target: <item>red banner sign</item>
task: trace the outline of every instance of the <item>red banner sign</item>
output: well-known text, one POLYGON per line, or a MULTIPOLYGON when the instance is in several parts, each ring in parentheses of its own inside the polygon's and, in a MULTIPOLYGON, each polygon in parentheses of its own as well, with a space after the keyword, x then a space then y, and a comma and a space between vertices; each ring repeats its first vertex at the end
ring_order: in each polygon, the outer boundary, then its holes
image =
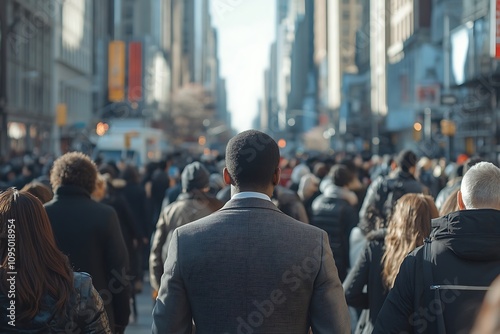
POLYGON ((129 45, 129 55, 128 88, 128 100, 131 102, 136 102, 142 100, 142 44, 139 42, 130 42, 129 45))

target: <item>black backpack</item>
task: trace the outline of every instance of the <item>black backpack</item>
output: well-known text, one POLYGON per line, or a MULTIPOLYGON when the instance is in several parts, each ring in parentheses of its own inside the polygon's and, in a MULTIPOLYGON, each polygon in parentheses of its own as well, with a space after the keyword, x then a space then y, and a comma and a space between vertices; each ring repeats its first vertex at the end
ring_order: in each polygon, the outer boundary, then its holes
POLYGON ((412 315, 412 323, 416 333, 434 333, 439 334, 454 333, 458 329, 458 334, 469 333, 489 287, 481 286, 467 286, 458 284, 455 282, 446 282, 443 284, 437 284, 434 280, 431 261, 432 261, 432 239, 426 238, 423 247, 423 254, 417 258, 416 282, 414 312, 412 315), (452 330, 446 327, 446 322, 451 323, 456 327, 452 330))

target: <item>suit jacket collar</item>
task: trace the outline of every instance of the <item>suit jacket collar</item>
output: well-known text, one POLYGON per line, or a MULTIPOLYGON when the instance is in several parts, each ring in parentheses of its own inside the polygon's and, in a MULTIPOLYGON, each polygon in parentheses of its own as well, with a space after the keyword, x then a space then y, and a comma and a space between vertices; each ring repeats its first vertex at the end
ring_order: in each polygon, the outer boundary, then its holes
POLYGON ((256 208, 272 210, 277 212, 281 212, 274 204, 274 203, 270 201, 257 198, 244 198, 240 199, 233 199, 227 202, 221 210, 243 209, 252 208, 256 208))

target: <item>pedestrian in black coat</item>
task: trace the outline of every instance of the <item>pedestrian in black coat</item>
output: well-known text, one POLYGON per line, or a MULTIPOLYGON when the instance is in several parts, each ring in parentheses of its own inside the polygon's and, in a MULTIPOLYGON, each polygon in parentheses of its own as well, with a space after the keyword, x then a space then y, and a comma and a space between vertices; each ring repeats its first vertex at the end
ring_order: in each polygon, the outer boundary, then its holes
POLYGON ((389 223, 388 230, 382 229, 370 232, 367 236, 368 242, 365 249, 347 277, 343 284, 348 305, 358 308, 363 309, 355 333, 372 333, 373 325, 392 285, 400 265, 407 253, 423 243, 424 238, 430 233, 430 221, 439 215, 431 196, 419 194, 407 194, 399 199, 389 223))
POLYGON ((67 255, 74 270, 87 272, 92 276, 94 285, 103 299, 111 327, 114 333, 123 333, 128 323, 130 312, 129 302, 130 294, 130 283, 127 275, 128 265, 128 255, 116 212, 113 208, 107 205, 95 202, 90 196, 96 186, 97 169, 93 161, 87 156, 78 152, 72 152, 64 155, 55 161, 51 174, 51 181, 55 194, 54 199, 45 205, 51 223, 58 247, 67 255))
POLYGON ((349 254, 349 236, 352 228, 356 226, 358 222, 358 216, 355 207, 357 203, 357 198, 354 192, 350 191, 349 188, 353 183, 357 182, 356 176, 344 165, 334 165, 327 177, 331 179, 331 183, 326 188, 323 194, 317 197, 312 204, 312 217, 311 224, 325 230, 328 234, 330 244, 341 281, 346 278, 348 268, 350 267, 349 254))

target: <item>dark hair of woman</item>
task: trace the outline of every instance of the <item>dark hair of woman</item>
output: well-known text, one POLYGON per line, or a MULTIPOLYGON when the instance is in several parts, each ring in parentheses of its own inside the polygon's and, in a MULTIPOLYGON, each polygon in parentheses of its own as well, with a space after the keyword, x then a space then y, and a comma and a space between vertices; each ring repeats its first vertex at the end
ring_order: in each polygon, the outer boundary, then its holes
POLYGON ((431 219, 439 217, 439 213, 431 196, 420 194, 406 194, 398 200, 388 225, 388 230, 385 239, 385 250, 382 259, 382 280, 385 286, 388 290, 392 288, 400 266, 407 254, 417 247, 422 245, 425 238, 430 234, 431 228, 431 219))
POLYGON ((16 271, 16 321, 21 324, 27 322, 38 314, 42 304, 42 298, 48 294, 54 299, 56 312, 64 316, 66 312, 66 304, 74 290, 73 283, 73 273, 67 257, 57 248, 50 223, 47 214, 40 201, 34 196, 26 192, 20 192, 13 188, 0 193, 0 289, 6 296, 9 290, 8 272, 16 271), (9 262, 10 240, 14 240, 15 248, 15 271, 10 267, 9 262), (13 235, 16 239, 8 238, 13 235))
POLYGON ((36 197, 44 204, 48 202, 52 199, 54 195, 51 189, 47 186, 40 182, 34 181, 32 181, 24 186, 21 190, 23 192, 27 192, 35 196, 36 197))

